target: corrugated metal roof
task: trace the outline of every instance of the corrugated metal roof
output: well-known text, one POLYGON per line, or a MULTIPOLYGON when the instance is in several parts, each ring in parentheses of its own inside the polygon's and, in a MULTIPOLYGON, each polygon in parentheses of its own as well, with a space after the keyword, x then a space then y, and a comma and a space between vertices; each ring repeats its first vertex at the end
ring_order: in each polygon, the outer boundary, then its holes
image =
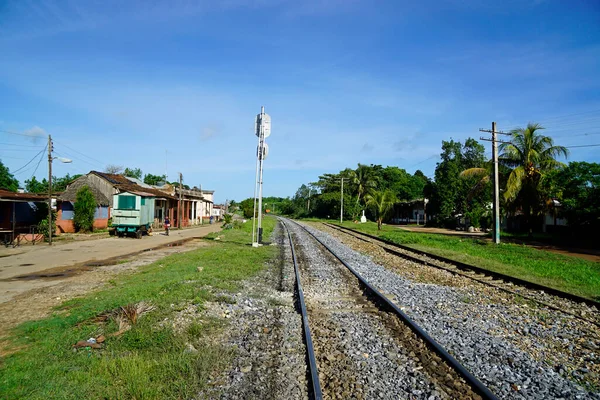
POLYGON ((32 202, 43 202, 49 199, 44 195, 37 194, 33 193, 18 193, 9 191, 4 189, 0 189, 0 201, 9 201, 32 202))

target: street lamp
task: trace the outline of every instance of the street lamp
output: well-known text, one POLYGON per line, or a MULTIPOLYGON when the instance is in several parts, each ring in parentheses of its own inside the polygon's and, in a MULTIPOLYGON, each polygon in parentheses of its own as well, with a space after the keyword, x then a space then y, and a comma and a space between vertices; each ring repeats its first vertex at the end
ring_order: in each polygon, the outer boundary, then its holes
POLYGON ((48 152, 49 176, 48 180, 49 184, 48 201, 48 227, 49 241, 49 245, 52 245, 52 161, 56 159, 64 163, 71 163, 73 160, 62 157, 52 157, 53 145, 50 134, 48 136, 48 152))

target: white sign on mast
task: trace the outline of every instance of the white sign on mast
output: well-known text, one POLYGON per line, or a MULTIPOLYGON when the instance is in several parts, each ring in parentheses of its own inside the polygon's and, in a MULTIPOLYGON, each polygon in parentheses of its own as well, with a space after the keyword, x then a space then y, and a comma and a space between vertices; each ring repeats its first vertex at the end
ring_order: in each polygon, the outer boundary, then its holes
POLYGON ((254 201, 252 245, 257 248, 262 241, 262 198, 263 176, 263 160, 267 157, 269 150, 269 146, 265 143, 265 139, 271 135, 271 119, 269 115, 264 112, 264 107, 261 107, 261 113, 256 116, 255 121, 255 134, 258 138, 256 175, 254 201), (255 222, 257 218, 258 222, 258 235, 255 235, 255 222))

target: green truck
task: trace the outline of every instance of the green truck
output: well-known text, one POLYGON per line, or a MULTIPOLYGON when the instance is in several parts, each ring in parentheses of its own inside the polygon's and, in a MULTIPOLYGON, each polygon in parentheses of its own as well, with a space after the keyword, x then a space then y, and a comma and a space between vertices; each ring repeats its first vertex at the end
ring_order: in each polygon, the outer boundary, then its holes
POLYGON ((118 194, 113 195, 112 225, 115 230, 115 234, 119 237, 130 236, 134 236, 140 240, 145 233, 150 232, 154 221, 155 199, 154 195, 141 192, 123 192, 118 194))

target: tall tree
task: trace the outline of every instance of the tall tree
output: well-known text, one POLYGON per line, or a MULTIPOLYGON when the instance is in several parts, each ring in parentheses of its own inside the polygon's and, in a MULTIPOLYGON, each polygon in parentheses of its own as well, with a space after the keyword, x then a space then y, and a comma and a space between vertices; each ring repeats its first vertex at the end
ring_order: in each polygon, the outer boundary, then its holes
POLYGON ((46 179, 43 179, 41 182, 37 180, 35 176, 34 176, 30 179, 25 181, 25 188, 26 192, 33 193, 48 193, 48 183, 46 179))
POLYGON ((127 177, 130 177, 135 178, 141 180, 142 178, 142 170, 139 168, 125 168, 123 175, 127 177))
MULTIPOLYGON (((56 192, 64 191, 69 184, 76 179, 82 176, 81 174, 76 174, 72 176, 71 175, 67 173, 64 177, 59 178, 53 176, 52 181, 53 179, 53 191, 58 191, 56 192)), ((46 182, 46 178, 45 180, 44 178, 42 182, 46 182)), ((47 182, 46 185, 47 187, 47 182)))
POLYGON ((19 182, 10 172, 8 167, 6 167, 0 160, 0 188, 15 192, 17 191, 19 186, 19 182))
MULTIPOLYGON (((144 177, 144 183, 150 185, 159 185, 160 183, 164 183, 166 180, 166 175, 160 175, 146 174, 144 177)), ((179 182, 173 182, 173 185, 179 185, 179 182)), ((189 189, 189 185, 187 188, 189 189)))
MULTIPOLYGON (((555 170, 547 174, 541 185, 546 194, 546 197, 559 200, 561 207, 561 214, 566 216, 571 226, 585 227, 592 231, 600 225, 600 164, 596 163, 580 162, 570 162, 567 167, 559 170, 555 170)), ((550 208, 556 213, 555 204, 553 201, 550 208)))
POLYGON ((396 201, 396 197, 391 190, 387 190, 383 191, 375 191, 371 193, 366 196, 367 204, 368 206, 372 207, 377 220, 378 226, 378 230, 381 230, 383 220, 388 214, 392 210, 393 206, 396 201))
POLYGON ((486 201, 482 196, 476 199, 469 196, 471 189, 479 179, 474 178, 460 179, 461 172, 467 169, 478 169, 485 168, 484 147, 472 138, 468 138, 464 145, 453 140, 442 142, 441 162, 437 163, 435 174, 435 183, 425 185, 424 190, 430 201, 428 209, 437 214, 444 223, 450 227, 454 221, 453 216, 466 213, 475 209, 483 211, 482 203, 486 201))
POLYGON ((378 181, 375 169, 377 168, 372 165, 370 166, 359 163, 357 169, 350 172, 350 183, 354 189, 356 197, 356 202, 360 204, 365 195, 376 188, 378 185, 378 181))
POLYGON ((540 183, 545 174, 565 165, 556 159, 562 156, 567 157, 569 153, 567 148, 554 145, 553 139, 540 133, 543 127, 538 124, 531 123, 525 128, 519 128, 511 131, 512 137, 510 143, 501 143, 499 161, 504 165, 512 169, 507 181, 504 197, 507 202, 516 203, 521 207, 525 215, 530 235, 532 234, 532 216, 540 213, 544 207, 545 201, 541 197, 540 183))

